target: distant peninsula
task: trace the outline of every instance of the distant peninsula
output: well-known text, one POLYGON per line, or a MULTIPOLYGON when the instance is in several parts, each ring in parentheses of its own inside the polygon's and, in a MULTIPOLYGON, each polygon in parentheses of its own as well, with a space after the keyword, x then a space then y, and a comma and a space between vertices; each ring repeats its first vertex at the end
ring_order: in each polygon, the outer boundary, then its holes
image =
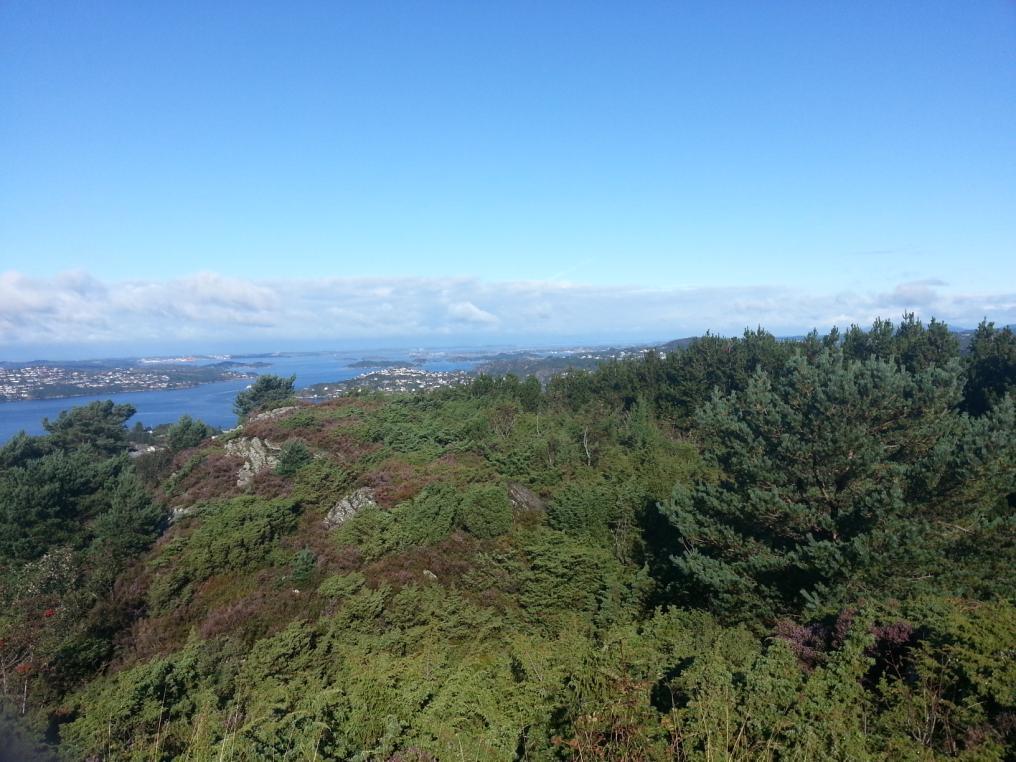
POLYGON ((473 377, 465 371, 427 371, 422 369, 401 366, 394 368, 387 368, 349 380, 315 384, 299 390, 298 395, 302 399, 315 402, 336 398, 359 392, 411 393, 431 390, 456 385, 467 382, 473 377))
POLYGON ((118 360, 59 363, 40 361, 22 364, 0 363, 0 402, 52 399, 92 395, 191 388, 202 384, 253 377, 252 373, 236 370, 246 364, 227 362, 199 365, 147 360, 118 360))

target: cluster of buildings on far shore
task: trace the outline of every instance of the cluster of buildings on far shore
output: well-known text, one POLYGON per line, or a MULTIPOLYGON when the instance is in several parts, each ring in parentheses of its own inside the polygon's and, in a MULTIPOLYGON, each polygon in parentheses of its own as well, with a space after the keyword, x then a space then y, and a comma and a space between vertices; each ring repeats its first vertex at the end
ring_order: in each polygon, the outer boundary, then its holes
POLYGON ((302 389, 299 395, 305 399, 318 400, 342 396, 354 391, 373 391, 393 393, 406 393, 423 391, 460 384, 470 380, 470 375, 464 371, 428 371, 417 368, 399 367, 379 370, 347 381, 318 384, 302 389))
POLYGON ((0 367, 0 400, 25 400, 111 390, 132 391, 166 389, 174 385, 169 375, 129 368, 112 368, 91 370, 73 369, 57 366, 40 365, 11 368, 0 367))

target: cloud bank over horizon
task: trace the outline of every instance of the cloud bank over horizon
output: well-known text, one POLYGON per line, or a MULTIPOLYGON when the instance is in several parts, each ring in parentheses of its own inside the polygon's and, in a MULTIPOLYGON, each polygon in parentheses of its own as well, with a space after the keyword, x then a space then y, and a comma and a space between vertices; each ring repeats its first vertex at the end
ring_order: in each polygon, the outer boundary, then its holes
POLYGON ((856 323, 865 326, 878 316, 894 319, 911 310, 926 320, 935 317, 957 327, 972 327, 986 317, 1000 324, 1016 322, 1016 292, 1000 290, 992 293, 960 292, 937 278, 911 281, 880 292, 836 291, 817 293, 776 285, 711 288, 653 288, 634 285, 598 286, 558 281, 492 282, 474 278, 345 278, 249 280, 204 271, 180 279, 103 281, 79 269, 40 279, 14 271, 0 272, 0 358, 52 347, 76 347, 86 357, 89 347, 129 347, 145 352, 231 346, 282 349, 293 343, 334 347, 344 341, 409 339, 427 344, 514 341, 552 342, 556 339, 659 340, 704 333, 732 334, 759 325, 781 336, 856 323))

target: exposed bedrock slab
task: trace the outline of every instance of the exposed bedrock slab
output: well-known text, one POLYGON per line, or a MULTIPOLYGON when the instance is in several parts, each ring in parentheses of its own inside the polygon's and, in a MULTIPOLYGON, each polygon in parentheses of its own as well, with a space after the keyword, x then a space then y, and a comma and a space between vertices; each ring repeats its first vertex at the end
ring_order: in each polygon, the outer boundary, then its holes
POLYGON ((339 526, 366 508, 378 506, 375 500, 375 491, 369 487, 364 487, 351 492, 343 498, 329 511, 324 520, 325 527, 329 529, 339 526))
POLYGON ((225 448, 228 454, 241 457, 245 461, 238 472, 237 479, 237 487, 244 487, 250 484, 256 474, 267 469, 274 469, 278 464, 278 457, 279 447, 258 437, 241 437, 227 442, 225 448))

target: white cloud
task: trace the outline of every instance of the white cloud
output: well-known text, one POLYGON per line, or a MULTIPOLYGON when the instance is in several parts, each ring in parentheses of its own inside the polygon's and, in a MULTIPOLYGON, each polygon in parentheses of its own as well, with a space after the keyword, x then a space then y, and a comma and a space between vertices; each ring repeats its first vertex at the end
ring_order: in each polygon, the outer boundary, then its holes
POLYGON ((436 344, 444 336, 482 340, 570 337, 663 339, 701 333, 707 329, 728 334, 759 325, 781 335, 855 322, 865 326, 878 316, 897 318, 907 310, 928 319, 934 316, 955 326, 972 327, 985 316, 999 323, 1016 323, 1016 292, 973 293, 958 291, 935 279, 902 283, 887 292, 862 293, 853 291, 814 293, 778 286, 714 288, 662 288, 589 286, 550 281, 496 283, 466 278, 338 278, 253 281, 206 272, 175 280, 102 282, 81 270, 38 279, 13 271, 0 274, 0 358, 10 348, 80 345, 84 356, 87 345, 179 346, 188 342, 280 346, 290 339, 332 345, 345 339, 432 338, 436 344))
POLYGON ((479 308, 470 301, 463 301, 450 304, 447 309, 448 315, 454 320, 459 322, 480 325, 494 325, 499 322, 497 316, 479 308))

